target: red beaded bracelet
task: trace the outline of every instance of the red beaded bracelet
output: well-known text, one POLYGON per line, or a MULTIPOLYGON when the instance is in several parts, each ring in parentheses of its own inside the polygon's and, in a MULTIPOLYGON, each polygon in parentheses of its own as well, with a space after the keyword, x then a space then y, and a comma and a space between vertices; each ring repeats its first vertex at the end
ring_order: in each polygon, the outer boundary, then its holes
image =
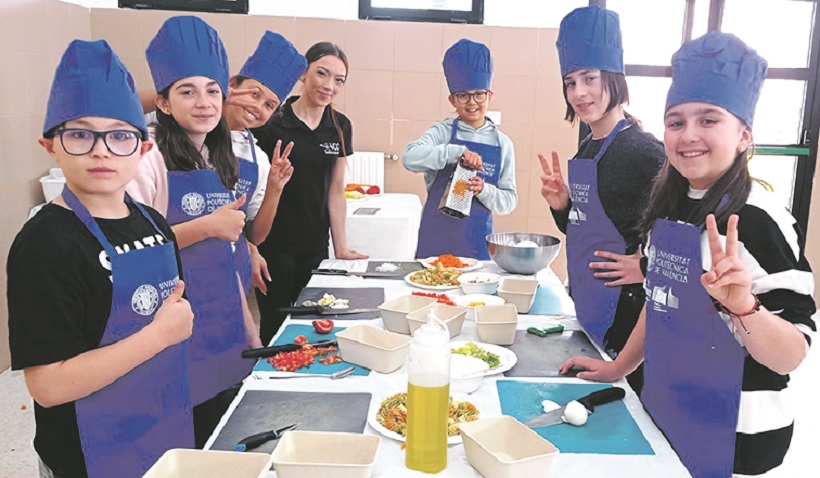
POLYGON ((719 302, 715 300, 715 307, 719 309, 722 312, 730 316, 738 319, 740 323, 746 334, 750 334, 742 320, 743 317, 749 316, 759 311, 761 307, 760 300, 756 294, 752 294, 755 301, 753 307, 747 312, 739 314, 732 311, 719 302))

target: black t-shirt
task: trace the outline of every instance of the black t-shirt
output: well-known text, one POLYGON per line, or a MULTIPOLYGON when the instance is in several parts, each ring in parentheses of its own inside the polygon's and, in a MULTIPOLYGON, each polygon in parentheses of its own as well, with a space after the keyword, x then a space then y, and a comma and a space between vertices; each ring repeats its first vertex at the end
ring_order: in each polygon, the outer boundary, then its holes
MULTIPOLYGON (((666 157, 663 144, 652 135, 633 125, 618 134, 597 165, 599 196, 604 210, 607 216, 626 241, 628 254, 635 253, 639 244, 639 235, 636 228, 647 202, 654 179, 664 162, 666 157)), ((578 158, 592 159, 600 150, 606 138, 595 140, 591 139, 581 146, 574 157, 578 158)), ((562 211, 551 210, 557 226, 565 234, 571 204, 562 211)))
MULTIPOLYGON (((111 262, 99 242, 73 212, 58 205, 48 204, 23 226, 10 248, 7 265, 8 289, 9 335, 12 369, 18 370, 67 360, 97 347, 104 333, 110 313, 112 294, 111 262)), ((74 401, 46 409, 34 401, 36 428, 34 446, 41 458, 59 477, 87 476, 81 448, 74 401)), ((166 238, 161 237, 134 205, 129 205, 130 215, 122 219, 96 219, 102 231, 119 253, 166 243, 166 239, 175 243, 174 235, 164 218, 150 207, 145 207, 166 238)))
POLYGON ((271 231, 266 241, 258 246, 263 253, 267 250, 282 250, 292 253, 314 253, 328 249, 330 218, 328 204, 328 195, 334 169, 340 156, 353 155, 351 123, 346 116, 328 106, 318 127, 313 131, 293 113, 292 103, 299 97, 291 97, 284 103, 282 114, 275 116, 264 126, 252 131, 261 149, 271 158, 277 140, 281 140, 283 149, 290 141, 294 143, 289 159, 294 168, 293 176, 283 190, 271 231), (340 140, 339 129, 342 133, 343 145, 340 140))

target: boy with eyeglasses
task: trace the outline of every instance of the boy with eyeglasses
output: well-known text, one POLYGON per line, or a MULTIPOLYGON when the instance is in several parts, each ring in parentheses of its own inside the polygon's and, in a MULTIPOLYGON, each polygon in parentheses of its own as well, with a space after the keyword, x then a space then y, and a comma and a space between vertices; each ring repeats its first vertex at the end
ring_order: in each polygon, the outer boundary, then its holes
POLYGON ((9 329, 12 369, 24 371, 27 387, 34 400, 36 427, 34 446, 40 457, 40 474, 44 477, 140 477, 167 449, 194 446, 193 426, 183 341, 192 333, 193 315, 183 293, 174 235, 160 214, 131 200, 124 187, 135 176, 141 156, 152 148, 132 77, 105 41, 74 41, 69 45, 55 73, 40 143, 62 169, 67 182, 62 194, 24 225, 11 247, 7 262, 9 329))

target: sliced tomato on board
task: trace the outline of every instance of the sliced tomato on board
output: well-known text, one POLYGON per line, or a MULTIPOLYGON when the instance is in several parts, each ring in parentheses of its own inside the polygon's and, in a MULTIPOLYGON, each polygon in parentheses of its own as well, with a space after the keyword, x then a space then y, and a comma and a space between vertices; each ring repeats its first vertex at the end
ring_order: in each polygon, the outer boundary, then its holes
POLYGON ((321 320, 316 320, 312 321, 312 324, 317 333, 322 334, 329 334, 332 330, 334 326, 334 322, 329 319, 323 319, 321 320))

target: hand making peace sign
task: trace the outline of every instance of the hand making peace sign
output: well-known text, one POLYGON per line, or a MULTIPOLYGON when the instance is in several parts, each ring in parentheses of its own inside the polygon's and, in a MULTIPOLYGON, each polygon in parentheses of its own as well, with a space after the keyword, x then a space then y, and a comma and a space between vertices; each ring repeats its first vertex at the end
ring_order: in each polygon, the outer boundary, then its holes
POLYGON ((554 151, 552 153, 552 170, 549 166, 545 157, 540 152, 538 155, 542 170, 541 181, 542 182, 541 193, 551 208, 555 210, 563 210, 569 203, 569 193, 567 184, 564 179, 561 171, 558 153, 554 151))
POLYGON ((749 272, 739 257, 738 250, 738 215, 730 216, 727 227, 725 246, 721 242, 714 215, 710 214, 706 220, 708 239, 712 262, 711 269, 702 275, 701 281, 707 292, 727 309, 737 313, 744 313, 752 309, 756 303, 751 291, 751 278, 749 272))

